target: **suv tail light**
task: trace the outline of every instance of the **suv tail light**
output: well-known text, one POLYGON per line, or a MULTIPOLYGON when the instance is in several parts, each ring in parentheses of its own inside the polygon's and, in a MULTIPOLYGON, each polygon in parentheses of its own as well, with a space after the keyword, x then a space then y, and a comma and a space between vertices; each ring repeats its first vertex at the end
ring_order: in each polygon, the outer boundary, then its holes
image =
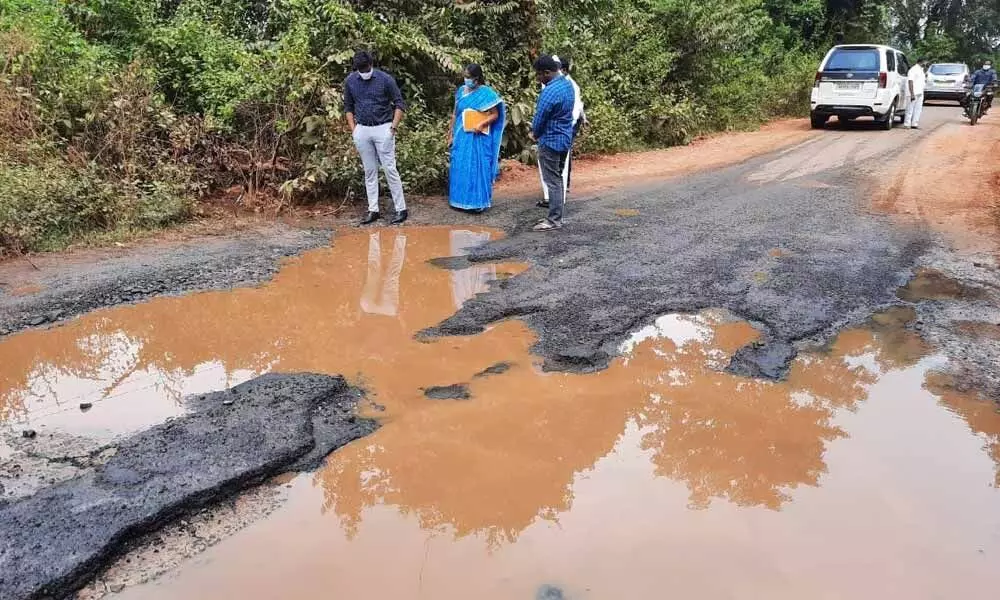
POLYGON ((883 89, 887 87, 888 79, 888 72, 880 72, 879 77, 878 83, 878 87, 883 89))
POLYGON ((822 79, 822 72, 818 71, 815 76, 814 84, 814 88, 818 88, 822 79))

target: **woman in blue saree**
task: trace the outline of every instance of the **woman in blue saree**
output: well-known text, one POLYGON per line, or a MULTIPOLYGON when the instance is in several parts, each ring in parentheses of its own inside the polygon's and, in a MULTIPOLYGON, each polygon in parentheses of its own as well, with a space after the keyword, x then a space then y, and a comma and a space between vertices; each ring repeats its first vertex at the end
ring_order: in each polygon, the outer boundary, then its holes
POLYGON ((449 140, 451 146, 449 184, 449 203, 453 208, 475 212, 482 212, 491 206, 493 183, 499 175, 499 155, 506 119, 505 105, 497 92, 485 84, 483 70, 479 65, 471 64, 464 70, 465 83, 456 91, 455 106, 451 121, 449 140))

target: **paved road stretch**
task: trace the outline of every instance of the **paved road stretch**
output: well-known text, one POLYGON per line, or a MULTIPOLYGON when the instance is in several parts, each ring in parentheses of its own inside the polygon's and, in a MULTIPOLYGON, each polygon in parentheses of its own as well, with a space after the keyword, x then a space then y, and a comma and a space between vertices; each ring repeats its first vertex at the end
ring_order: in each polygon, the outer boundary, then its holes
POLYGON ((553 370, 587 370, 605 367, 629 332, 665 313, 722 307, 758 325, 765 334, 765 341, 743 349, 731 367, 742 374, 781 377, 800 343, 821 341, 846 324, 860 322, 877 309, 899 302, 894 292, 911 276, 911 269, 933 240, 924 227, 903 225, 869 213, 870 187, 882 171, 937 128, 963 126, 959 107, 928 106, 920 130, 879 131, 872 123, 858 122, 842 128, 835 124, 793 147, 725 169, 695 174, 636 190, 623 190, 570 203, 565 230, 547 237, 528 231, 534 212, 521 211, 512 237, 477 250, 472 260, 515 259, 533 261, 539 267, 474 302, 430 333, 471 333, 508 316, 522 316, 541 334, 536 350, 553 370))

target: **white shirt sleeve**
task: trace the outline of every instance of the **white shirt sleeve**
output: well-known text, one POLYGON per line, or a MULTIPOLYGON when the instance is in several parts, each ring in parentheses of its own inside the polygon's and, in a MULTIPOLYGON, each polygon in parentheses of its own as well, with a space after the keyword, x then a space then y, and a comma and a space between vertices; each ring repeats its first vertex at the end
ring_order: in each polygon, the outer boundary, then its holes
POLYGON ((572 78, 567 76, 574 90, 574 103, 572 115, 574 126, 579 121, 583 114, 584 110, 584 106, 582 101, 582 97, 580 89, 577 83, 572 78))

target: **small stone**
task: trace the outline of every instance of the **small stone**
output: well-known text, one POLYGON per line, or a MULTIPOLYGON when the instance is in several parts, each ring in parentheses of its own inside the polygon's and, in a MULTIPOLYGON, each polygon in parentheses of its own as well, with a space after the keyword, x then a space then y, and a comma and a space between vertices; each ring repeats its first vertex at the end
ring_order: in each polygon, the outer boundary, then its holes
POLYGON ((234 400, 230 399, 226 399, 228 400, 225 400, 221 403, 225 406, 230 406, 234 404, 234 400))
POLYGON ((109 590, 113 593, 119 593, 123 591, 125 586, 121 583, 114 583, 109 586, 109 590))
POLYGON ((33 439, 37 437, 37 433, 35 430, 31 429, 27 429, 27 430, 22 431, 22 436, 25 438, 29 439, 33 439))
POLYGON ((79 405, 80 410, 84 412, 89 411, 93 406, 93 404, 89 402, 84 402, 79 405))
POLYGON ((42 316, 38 316, 34 318, 29 322, 30 326, 39 326, 45 323, 46 319, 42 316))
POLYGON ((58 321, 63 315, 63 310, 55 310, 47 313, 47 320, 51 322, 58 321))
POLYGON ((979 262, 975 262, 974 261, 973 266, 977 267, 982 268, 986 266, 985 263, 979 262))

